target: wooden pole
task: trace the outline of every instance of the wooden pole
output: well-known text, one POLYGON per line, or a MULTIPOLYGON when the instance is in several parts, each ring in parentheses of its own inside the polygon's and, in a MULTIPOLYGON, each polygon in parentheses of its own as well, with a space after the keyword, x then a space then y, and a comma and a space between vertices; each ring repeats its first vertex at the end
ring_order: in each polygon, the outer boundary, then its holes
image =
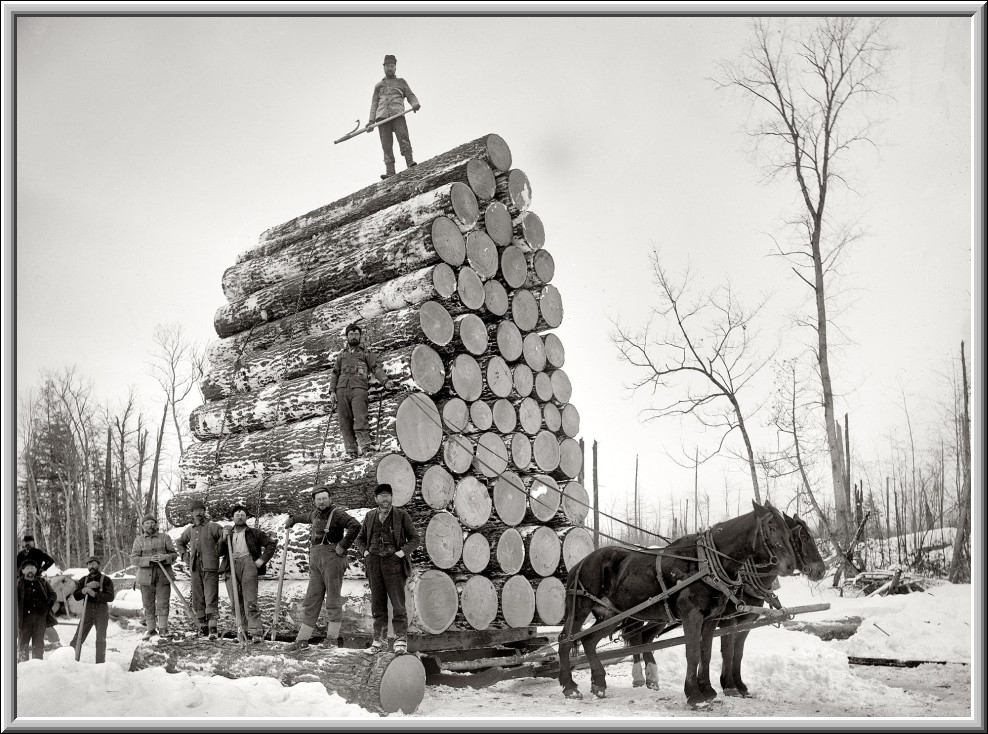
POLYGON ((594 548, 598 548, 600 535, 599 530, 599 505, 598 482, 598 444, 595 438, 592 446, 593 460, 593 510, 594 548))
POLYGON ((638 476, 639 458, 637 453, 636 455, 634 493, 634 522, 635 526, 634 537, 636 538, 636 542, 641 543, 640 530, 640 521, 638 482, 638 476))
POLYGON ((698 505, 698 446, 695 450, 695 465, 694 488, 694 532, 698 531, 699 524, 698 505))

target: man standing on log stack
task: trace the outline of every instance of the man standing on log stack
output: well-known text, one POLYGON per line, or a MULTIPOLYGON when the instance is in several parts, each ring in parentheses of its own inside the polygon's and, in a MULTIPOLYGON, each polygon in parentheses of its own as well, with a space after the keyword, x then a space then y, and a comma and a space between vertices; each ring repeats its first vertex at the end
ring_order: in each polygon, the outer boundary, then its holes
POLYGON ((105 663, 106 649, 106 638, 109 616, 109 605, 115 597, 115 590, 112 580, 100 571, 100 560, 95 556, 91 556, 87 561, 88 575, 77 581, 73 598, 79 601, 85 600, 85 615, 70 643, 71 647, 75 648, 80 633, 82 645, 95 624, 96 630, 96 642, 95 663, 105 663))
POLYGON ((205 520, 205 503, 198 499, 191 502, 192 525, 185 529, 176 543, 176 548, 189 569, 191 574, 191 604, 198 621, 198 632, 201 637, 208 636, 211 641, 217 639, 219 563, 218 543, 223 539, 223 528, 219 524, 205 520))
POLYGON ((169 639, 168 623, 170 604, 171 585, 162 567, 171 565, 178 557, 171 539, 166 533, 158 532, 158 521, 154 515, 147 515, 142 523, 142 532, 135 538, 131 555, 131 564, 138 567, 136 582, 141 591, 147 630, 143 639, 148 640, 160 633, 160 639, 169 639))
POLYGON ((370 373, 389 389, 394 390, 399 386, 396 381, 390 380, 378 364, 376 353, 361 348, 362 331, 360 326, 354 323, 347 326, 345 333, 347 347, 337 356, 332 371, 330 382, 331 395, 329 401, 330 410, 336 407, 347 456, 352 459, 377 449, 371 443, 368 421, 367 401, 370 373))
MULTIPOLYGON (((396 77, 396 56, 386 55, 384 61, 385 77, 375 85, 367 124, 365 128, 368 133, 372 130, 375 122, 400 114, 405 111, 403 100, 407 98, 416 113, 421 106, 405 79, 396 77)), ((413 159, 406 118, 402 116, 378 126, 387 171, 380 178, 385 179, 395 175, 395 160, 393 150, 393 134, 398 140, 399 149, 409 168, 418 164, 413 159)))
POLYGON ((389 598, 393 612, 392 623, 395 635, 394 652, 400 654, 407 653, 407 616, 405 606, 405 581, 412 571, 410 555, 418 546, 420 539, 408 511, 392 507, 393 493, 390 484, 379 484, 374 493, 379 509, 367 513, 361 526, 356 548, 363 549, 366 576, 370 587, 374 633, 374 641, 364 652, 374 654, 387 649, 388 603, 389 598))
POLYGON ((299 650, 307 648, 325 596, 328 622, 324 648, 336 648, 342 621, 342 605, 341 594, 343 578, 347 567, 347 552, 360 529, 360 525, 344 508, 331 505, 329 489, 324 486, 316 486, 311 493, 315 508, 311 513, 289 516, 284 526, 289 529, 296 523, 310 523, 309 579, 306 595, 302 603, 303 618, 296 639, 288 649, 299 650))
POLYGON ((233 607, 233 594, 236 587, 241 618, 237 623, 245 628, 256 645, 263 640, 263 631, 258 604, 258 577, 266 573, 266 564, 273 556, 277 547, 277 541, 261 529, 246 526, 247 508, 238 504, 231 509, 231 517, 235 525, 224 527, 224 537, 217 546, 220 557, 220 574, 227 585, 228 593, 233 607), (236 577, 232 582, 230 578, 231 568, 236 577))

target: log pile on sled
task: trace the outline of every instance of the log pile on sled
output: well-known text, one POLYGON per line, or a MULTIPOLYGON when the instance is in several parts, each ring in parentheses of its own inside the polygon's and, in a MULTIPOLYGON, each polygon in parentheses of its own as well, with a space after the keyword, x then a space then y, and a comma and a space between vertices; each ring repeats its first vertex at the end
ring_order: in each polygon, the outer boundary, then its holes
MULTIPOLYGON (((422 649, 429 635, 528 629, 562 622, 565 572, 592 550, 592 536, 584 526, 589 496, 578 480, 583 466, 579 413, 573 403, 563 344, 551 330, 561 325, 563 310, 541 220, 531 209, 531 185, 501 137, 490 133, 328 205, 270 229, 222 275, 226 301, 213 318, 218 337, 208 348, 210 367, 201 384, 206 401, 190 415, 196 442, 182 457, 183 487, 166 506, 169 522, 180 527, 189 523, 191 500, 204 499, 211 518, 225 520, 234 503, 247 505, 255 523, 285 540, 284 515, 311 509, 310 490, 317 483, 330 486, 333 501, 359 516, 374 504, 373 489, 383 481, 394 487, 394 504, 410 511, 423 539, 407 589, 411 650, 422 649), (345 344, 343 329, 354 320, 362 325, 364 346, 376 352, 385 372, 401 386, 396 392, 371 384, 368 409, 375 452, 352 459, 346 456, 337 417, 329 408, 331 367, 345 344)), ((279 638, 293 637, 307 577, 308 525, 297 525, 290 531, 279 638)), ((369 598, 360 560, 353 558, 345 587, 343 639, 370 634, 369 598)), ((281 559, 276 552, 259 592, 263 620, 269 624, 281 559)), ((225 590, 221 588, 221 616, 229 619, 225 590)))

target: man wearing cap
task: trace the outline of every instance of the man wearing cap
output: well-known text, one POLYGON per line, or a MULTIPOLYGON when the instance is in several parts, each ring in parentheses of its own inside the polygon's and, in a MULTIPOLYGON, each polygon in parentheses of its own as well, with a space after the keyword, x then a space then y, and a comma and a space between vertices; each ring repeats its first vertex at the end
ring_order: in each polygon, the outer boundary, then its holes
POLYGON ((218 523, 207 521, 205 504, 200 498, 191 502, 192 524, 185 529, 175 545, 191 574, 191 605, 197 618, 200 636, 208 635, 211 640, 217 639, 218 598, 219 580, 219 554, 217 546, 223 537, 223 528, 218 523))
POLYGON ((371 443, 368 419, 367 400, 369 385, 369 376, 372 374, 389 389, 396 389, 399 383, 389 379, 378 363, 377 356, 374 352, 363 349, 361 345, 362 331, 358 324, 352 323, 346 327, 345 335, 348 346, 337 355, 332 369, 330 381, 330 409, 336 407, 347 456, 352 459, 377 449, 371 443))
POLYGON ((258 604, 258 577, 266 573, 266 564, 273 556, 277 547, 277 540, 260 528, 249 527, 247 523, 248 511, 244 505, 238 504, 231 509, 232 526, 226 526, 223 531, 223 538, 218 545, 220 559, 219 572, 227 587, 232 606, 234 585, 230 580, 231 567, 235 577, 238 601, 241 618, 238 623, 250 634, 254 643, 260 643, 264 636, 258 604))
POLYGON ((111 579, 100 571, 100 560, 95 556, 91 556, 87 561, 88 575, 77 581, 73 598, 79 601, 85 600, 85 615, 70 644, 74 649, 77 643, 77 636, 81 633, 81 642, 84 643, 92 627, 96 626, 96 649, 95 660, 97 664, 105 662, 106 648, 106 638, 109 616, 109 604, 113 601, 115 594, 114 586, 111 579))
POLYGON ((331 505, 329 489, 324 486, 317 486, 311 491, 315 509, 306 514, 290 515, 284 526, 289 529, 296 523, 310 523, 309 579, 306 595, 302 603, 302 621, 295 641, 290 648, 298 651, 307 647, 310 637, 317 622, 324 598, 326 602, 328 622, 324 648, 336 647, 342 621, 342 605, 341 594, 343 578, 347 567, 347 552, 360 529, 360 525, 343 507, 331 505))
POLYGON ((379 484, 374 492, 378 510, 368 512, 363 521, 356 542, 356 547, 363 552, 366 576, 370 587, 374 633, 374 641, 364 652, 373 654, 387 649, 388 603, 390 599, 393 613, 391 622, 395 633, 394 653, 407 653, 407 618, 405 606, 405 582, 412 570, 410 555, 418 547, 420 539, 408 511, 392 506, 392 487, 388 484, 379 484))
MULTIPOLYGON (((383 65, 385 77, 375 85, 367 124, 364 129, 369 133, 373 128, 374 123, 405 112, 404 99, 408 99, 413 111, 417 112, 421 106, 405 79, 396 77, 396 56, 386 54, 383 65)), ((385 179, 395 175, 395 160, 393 150, 393 136, 397 137, 400 151, 409 167, 417 165, 413 158, 406 118, 402 116, 378 126, 387 171, 380 178, 385 179)))
POLYGON ((131 555, 131 564, 139 568, 135 581, 141 592, 147 629, 143 639, 148 640, 160 633, 161 639, 169 639, 168 623, 171 587, 162 565, 167 569, 178 557, 171 539, 166 533, 158 532, 158 521, 154 515, 147 515, 142 522, 142 530, 135 539, 131 555))
POLYGON ((33 535, 28 534, 23 537, 23 546, 22 550, 18 552, 16 562, 18 570, 24 561, 29 559, 35 562, 39 577, 42 575, 55 563, 53 558, 43 551, 36 547, 35 540, 33 535))
POLYGON ((17 595, 19 630, 19 661, 27 660, 31 655, 35 659, 43 659, 45 631, 49 612, 57 601, 57 594, 50 584, 39 573, 39 567, 36 561, 28 558, 21 563, 17 585, 17 595))

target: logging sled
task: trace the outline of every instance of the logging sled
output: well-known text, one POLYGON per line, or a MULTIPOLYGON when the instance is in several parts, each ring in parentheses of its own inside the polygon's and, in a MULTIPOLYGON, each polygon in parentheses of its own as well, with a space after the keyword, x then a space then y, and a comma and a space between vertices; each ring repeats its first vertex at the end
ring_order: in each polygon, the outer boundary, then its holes
MULTIPOLYGON (((267 675, 288 684, 316 680, 345 699, 380 713, 416 711, 428 683, 481 686, 512 677, 558 675, 571 696, 570 667, 589 664, 596 696, 605 693, 601 660, 643 654, 674 644, 686 644, 691 661, 714 625, 731 643, 732 689, 745 696, 739 664, 747 630, 806 609, 775 610, 760 617, 767 579, 816 563, 796 556, 794 532, 770 506, 659 549, 598 548, 585 523, 591 503, 583 484, 583 445, 564 344, 554 332, 565 314, 542 221, 532 209, 532 185, 500 135, 490 133, 268 230, 221 275, 224 303, 212 318, 218 338, 207 346, 208 367, 199 383, 205 401, 189 417, 195 441, 180 457, 182 483, 164 509, 176 533, 189 523, 192 503, 202 502, 213 521, 228 518, 234 506, 249 508, 250 522, 283 545, 258 581, 258 610, 267 627, 259 644, 242 645, 243 631, 229 627, 218 640, 179 638, 138 645, 131 669, 149 667, 234 677, 267 675), (410 558, 414 570, 405 583, 409 654, 359 652, 373 637, 370 594, 361 558, 350 558, 343 584, 343 620, 331 650, 317 646, 330 628, 323 608, 307 650, 288 651, 302 624, 301 604, 308 584, 309 524, 285 529, 285 518, 311 509, 312 487, 327 487, 333 503, 361 521, 382 482, 393 487, 393 505, 408 512, 423 541, 410 558), (356 323, 379 368, 367 389, 365 425, 343 426, 334 405, 334 364, 347 347, 347 326, 356 323), (595 653, 596 642, 607 633, 635 641, 618 652, 595 653), (355 452, 346 448, 350 428, 370 434, 355 452), (681 625, 685 641, 653 639, 681 625), (583 643, 586 660, 569 656, 576 642, 583 643), (733 557, 750 533, 749 552, 733 557), (563 626, 558 641, 545 631, 563 626), (581 629, 592 613, 595 625, 581 629)), ((174 631, 195 635, 194 615, 171 615, 174 631)), ((179 563, 175 568, 174 592, 187 599, 190 579, 179 563)), ((710 693, 687 672, 689 702, 702 701, 710 693)), ((219 619, 233 619, 230 598, 220 585, 219 619)))

